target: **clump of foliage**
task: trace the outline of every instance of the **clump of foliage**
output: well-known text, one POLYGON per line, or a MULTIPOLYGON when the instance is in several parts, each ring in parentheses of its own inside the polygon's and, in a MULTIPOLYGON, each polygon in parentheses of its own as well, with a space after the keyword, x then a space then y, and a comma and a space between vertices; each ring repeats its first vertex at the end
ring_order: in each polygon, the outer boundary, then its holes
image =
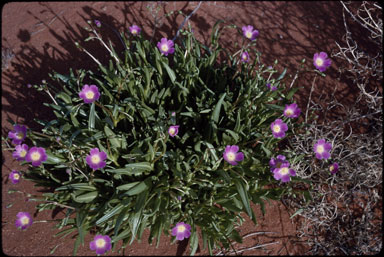
POLYGON ((303 127, 304 123, 299 124, 296 119, 283 114, 285 105, 292 103, 292 97, 298 88, 286 88, 283 82, 286 70, 277 76, 275 68, 260 63, 260 54, 255 48, 257 35, 251 33, 239 51, 234 54, 219 45, 219 38, 223 29, 231 29, 240 36, 248 32, 250 25, 245 32, 233 25, 223 26, 222 22, 217 22, 213 28, 209 47, 198 41, 190 28, 181 32, 179 38, 165 48, 148 41, 136 27, 135 33, 119 33, 126 50, 117 53, 110 42, 108 46, 103 40, 97 28, 103 25, 99 22, 87 28, 93 35, 86 40, 99 40, 111 55, 109 63, 104 65, 78 43, 77 45, 100 65, 98 70, 72 70, 66 75, 52 72, 50 81, 34 87, 51 95, 52 103, 44 103, 51 108, 56 118, 49 121, 36 120, 43 126, 42 131, 27 130, 28 145, 39 147, 40 152, 28 153, 32 161, 43 149, 47 157, 43 162, 29 164, 28 159, 21 164, 31 165, 25 176, 39 187, 49 189, 37 207, 40 211, 58 206, 66 208, 65 218, 57 224, 58 236, 65 236, 74 232, 78 234, 74 249, 75 255, 79 245, 84 244, 84 236, 89 232, 110 236, 113 250, 119 240, 123 240, 124 247, 136 239, 140 240, 145 229, 150 229, 149 244, 156 238, 158 246, 161 233, 170 234, 171 229, 182 225, 182 230, 191 230, 184 236, 189 238, 191 255, 197 251, 199 236, 211 254, 215 247, 229 248, 232 241, 241 242, 241 237, 235 227, 245 220, 240 214, 245 212, 256 225, 257 221, 251 202, 259 205, 264 213, 264 202, 268 199, 279 199, 283 196, 306 193, 306 198, 310 198, 307 190, 295 189, 295 184, 304 182, 290 169, 290 182, 277 179, 271 169, 270 160, 285 151, 286 157, 285 164, 291 159, 300 159, 295 153, 287 153, 281 143, 284 138, 292 135, 292 128, 303 127), (272 124, 285 124, 288 129, 278 133, 270 129, 272 124), (166 52, 173 47, 175 52, 166 52), (218 62, 220 56, 224 61, 218 62))

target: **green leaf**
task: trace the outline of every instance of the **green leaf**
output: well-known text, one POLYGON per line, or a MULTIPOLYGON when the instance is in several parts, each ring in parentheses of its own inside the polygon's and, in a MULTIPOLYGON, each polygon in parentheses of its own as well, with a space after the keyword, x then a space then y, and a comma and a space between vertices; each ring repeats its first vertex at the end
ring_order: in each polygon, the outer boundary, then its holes
POLYGON ((226 93, 223 93, 216 105, 212 114, 212 118, 211 119, 217 124, 219 119, 221 107, 223 102, 226 95, 226 93))
POLYGON ((91 191, 95 191, 96 189, 96 187, 92 186, 87 183, 74 183, 76 184, 71 184, 59 187, 55 189, 55 191, 70 190, 74 190, 91 191))
POLYGON ((162 63, 166 70, 170 78, 172 83, 175 84, 176 76, 173 70, 164 62, 162 62, 162 63))
POLYGON ((47 164, 51 164, 66 163, 67 160, 63 158, 61 158, 52 154, 51 152, 47 150, 46 152, 47 158, 47 160, 43 163, 47 164))
POLYGON ((118 186, 116 189, 124 191, 122 190, 129 190, 139 184, 141 182, 136 181, 138 182, 134 182, 118 186))
POLYGON ((72 104, 72 100, 70 96, 64 92, 58 92, 60 93, 56 94, 56 98, 60 98, 61 99, 67 104, 72 104))
POLYGON ((108 220, 113 216, 117 214, 122 209, 123 209, 124 206, 121 204, 116 205, 113 209, 112 209, 106 213, 106 214, 96 221, 96 225, 99 225, 108 220))
POLYGON ((139 194, 146 190, 148 187, 144 181, 141 182, 130 189, 126 192, 125 191, 124 195, 128 195, 130 196, 139 194))
POLYGON ((249 217, 252 219, 252 217, 253 217, 247 192, 244 187, 244 185, 240 180, 236 179, 235 179, 234 183, 235 183, 236 188, 239 194, 244 207, 245 207, 246 210, 249 217))
POLYGON ((140 162, 136 163, 133 163, 125 165, 125 167, 120 169, 106 169, 107 172, 109 172, 124 175, 137 175, 143 173, 143 172, 152 170, 152 167, 150 163, 148 162, 140 162))
POLYGON ((109 141, 114 148, 121 148, 121 141, 119 140, 118 139, 114 132, 106 125, 105 124, 104 131, 109 141))
POLYGON ((90 110, 89 117, 88 126, 89 130, 93 130, 95 127, 95 104, 96 103, 92 102, 90 110))
POLYGON ((191 236, 190 243, 191 252, 190 255, 193 256, 195 254, 198 247, 198 235, 197 231, 193 231, 191 236))
POLYGON ((79 195, 79 196, 74 197, 74 201, 81 203, 88 203, 95 199, 97 197, 98 193, 97 191, 92 191, 94 192, 90 192, 83 194, 79 195))
POLYGON ((116 220, 116 222, 114 230, 114 237, 116 237, 119 230, 121 224, 126 217, 130 215, 126 215, 127 211, 131 208, 128 206, 124 208, 120 213, 116 220))
POLYGON ((276 81, 278 81, 284 78, 285 74, 286 74, 287 68, 285 68, 282 73, 277 79, 276 81))

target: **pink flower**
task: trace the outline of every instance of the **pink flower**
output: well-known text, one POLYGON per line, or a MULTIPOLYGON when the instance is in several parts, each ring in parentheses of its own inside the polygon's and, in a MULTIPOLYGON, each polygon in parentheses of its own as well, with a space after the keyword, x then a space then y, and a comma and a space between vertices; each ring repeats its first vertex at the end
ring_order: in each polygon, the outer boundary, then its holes
POLYGON ((330 150, 332 149, 332 145, 329 143, 324 140, 326 139, 319 139, 314 146, 314 149, 313 149, 316 154, 316 158, 321 160, 322 159, 328 159, 330 156, 330 150))
POLYGON ((169 135, 172 137, 176 136, 178 133, 179 125, 172 125, 174 126, 170 126, 168 130, 169 135))
POLYGON ((331 67, 331 60, 326 57, 328 57, 326 53, 325 52, 321 52, 319 53, 315 53, 313 59, 313 63, 316 68, 322 72, 324 72, 330 65, 331 67))
POLYGON ((90 249, 97 252, 95 253, 98 255, 99 255, 103 254, 111 249, 111 239, 108 235, 102 236, 104 235, 96 235, 94 238, 94 240, 90 242, 90 249))
POLYGON ((244 157, 244 154, 241 152, 237 152, 239 151, 239 147, 236 145, 232 145, 234 146, 227 145, 223 154, 223 158, 229 163, 232 165, 237 165, 239 161, 243 161, 244 157))
POLYGON ((288 117, 289 118, 296 118, 300 115, 301 111, 298 107, 296 103, 292 103, 294 104, 286 105, 286 106, 284 110, 284 116, 288 117))
POLYGON ((18 145, 15 147, 15 151, 12 154, 13 157, 17 159, 15 160, 21 161, 25 160, 28 150, 28 146, 25 144, 21 144, 23 145, 18 145))
POLYGON ((190 225, 183 222, 178 222, 175 227, 172 229, 172 233, 170 233, 174 236, 176 236, 176 239, 181 241, 182 240, 185 238, 189 238, 191 233, 190 230, 191 230, 191 226, 190 225))
POLYGON ((12 141, 13 144, 17 145, 22 143, 26 137, 27 128, 25 126, 21 125, 14 125, 14 129, 13 131, 9 131, 8 136, 12 141))
POLYGON ((282 164, 281 164, 280 168, 276 168, 273 170, 274 176, 274 177, 276 180, 280 180, 285 183, 290 181, 290 177, 292 176, 296 176, 296 171, 291 168, 288 167, 290 166, 289 162, 287 162, 282 164))
POLYGON ((242 62, 247 63, 249 62, 249 56, 248 52, 244 51, 246 52, 244 52, 241 54, 241 58, 242 62))
POLYGON ((9 174, 9 178, 13 184, 18 184, 20 180, 21 176, 21 173, 15 170, 14 170, 9 174))
POLYGON ((19 212, 17 215, 17 219, 15 223, 16 227, 22 229, 22 230, 26 229, 33 224, 33 220, 29 213, 27 212, 19 212))
POLYGON ((47 157, 45 149, 42 147, 32 147, 28 152, 25 158, 25 159, 27 162, 31 162, 33 166, 37 166, 41 165, 41 163, 47 160, 47 157))
POLYGON ((103 151, 100 152, 98 148, 94 148, 90 150, 90 154, 86 156, 86 161, 89 166, 94 170, 101 169, 105 167, 106 165, 105 159, 107 158, 107 154, 103 151))
POLYGON ((329 170, 331 174, 334 174, 338 172, 339 168, 339 166, 337 162, 334 163, 329 166, 329 170))
POLYGON ((272 131, 273 136, 276 138, 281 138, 285 137, 285 133, 288 129, 288 127, 286 123, 284 123, 281 119, 277 119, 273 122, 272 122, 270 127, 272 131))
POLYGON ((79 93, 79 97, 83 99, 85 103, 91 103, 99 99, 100 95, 98 88, 96 85, 92 85, 90 86, 86 84, 85 84, 82 89, 79 93))
POLYGON ((132 25, 134 26, 129 27, 130 32, 134 35, 135 35, 135 36, 139 34, 141 30, 141 28, 136 25, 132 25))
POLYGON ((242 27, 243 35, 247 38, 251 40, 255 40, 258 35, 259 35, 259 31, 258 30, 254 30, 253 27, 254 26, 249 25, 248 26, 244 26, 242 27))
POLYGON ((167 38, 162 38, 160 42, 158 42, 157 46, 161 53, 162 53, 166 56, 170 53, 174 53, 174 44, 172 40, 167 40, 167 38))

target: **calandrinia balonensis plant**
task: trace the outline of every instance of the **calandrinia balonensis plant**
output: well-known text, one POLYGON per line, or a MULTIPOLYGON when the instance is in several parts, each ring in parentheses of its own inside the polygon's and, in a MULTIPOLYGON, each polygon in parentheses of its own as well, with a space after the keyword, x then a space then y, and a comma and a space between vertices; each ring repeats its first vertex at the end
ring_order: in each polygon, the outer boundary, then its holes
MULTIPOLYGON (((87 28, 92 35, 86 40, 99 40, 111 57, 109 63, 103 64, 81 45, 76 45, 98 64, 99 70, 70 70, 68 75, 52 73, 49 81, 35 87, 40 91, 48 93, 52 102, 44 104, 51 108, 56 118, 49 121, 36 120, 44 127, 40 132, 17 124, 7 139, 15 141, 14 157, 30 168, 22 176, 49 191, 40 198, 39 211, 59 207, 66 208, 65 218, 58 222, 58 236, 77 234, 74 251, 84 243, 87 232, 95 235, 94 241, 85 243, 99 255, 113 248, 122 239, 124 247, 136 239, 140 240, 145 229, 150 229, 149 243, 156 237, 158 246, 161 233, 172 236, 173 240, 189 239, 191 255, 197 251, 199 237, 211 253, 217 247, 229 248, 232 241, 241 242, 242 238, 236 229, 244 220, 240 213, 246 213, 256 225, 257 219, 250 203, 258 204, 264 213, 264 202, 268 199, 279 199, 284 195, 297 195, 308 191, 296 186, 304 182, 297 177, 292 162, 301 156, 287 152, 282 143, 292 132, 294 126, 297 130, 305 123, 298 123, 300 108, 291 100, 297 88, 287 88, 284 81, 286 70, 278 75, 275 67, 260 63, 260 54, 255 48, 259 32, 249 25, 242 28, 217 22, 212 31, 209 47, 198 41, 190 28, 182 31, 177 39, 163 38, 154 43, 146 39, 138 25, 131 26, 129 32, 120 34, 125 50, 120 52, 103 41, 99 28, 104 25, 99 21, 87 28), (222 29, 230 29, 243 38, 241 48, 234 53, 218 44, 222 29)), ((24 229, 32 223, 29 215, 21 213, 18 226, 24 229)))

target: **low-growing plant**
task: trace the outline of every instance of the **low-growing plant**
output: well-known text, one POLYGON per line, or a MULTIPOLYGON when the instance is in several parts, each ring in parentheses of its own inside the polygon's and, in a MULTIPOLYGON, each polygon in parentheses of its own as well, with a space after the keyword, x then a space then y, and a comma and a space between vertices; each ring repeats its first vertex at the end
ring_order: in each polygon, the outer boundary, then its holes
MULTIPOLYGON (((87 40, 99 40, 111 55, 109 63, 103 64, 77 42, 77 46, 90 56, 99 66, 98 70, 70 70, 68 75, 50 73, 50 80, 34 87, 50 96, 53 103, 45 103, 57 117, 49 121, 35 120, 44 127, 39 131, 29 129, 25 132, 20 125, 8 137, 17 141, 14 156, 30 167, 24 174, 25 178, 50 191, 44 194, 37 207, 39 211, 61 207, 66 209, 65 217, 57 224, 58 236, 65 236, 77 231, 74 255, 87 233, 98 234, 89 246, 99 254, 115 248, 117 242, 123 240, 123 247, 137 239, 141 240, 144 229, 150 229, 149 244, 155 238, 158 246, 161 233, 174 236, 174 240, 190 239, 190 254, 194 254, 198 247, 199 235, 210 254, 215 247, 230 248, 232 241, 241 242, 242 238, 236 229, 244 220, 240 213, 245 212, 256 225, 257 219, 250 202, 259 205, 264 214, 264 202, 269 199, 277 200, 286 195, 303 195, 310 200, 308 190, 296 185, 309 182, 298 178, 289 163, 301 159, 299 153, 287 152, 281 141, 292 135, 293 126, 298 130, 306 124, 296 122, 301 110, 291 101, 298 87, 286 87, 284 81, 286 70, 277 75, 277 70, 260 62, 260 53, 255 49, 258 33, 252 26, 244 26, 243 30, 233 25, 223 25, 222 21, 217 22, 213 28, 209 47, 198 41, 190 28, 182 30, 177 40, 160 39, 158 43, 152 43, 143 36, 139 27, 133 25, 129 33, 120 32, 125 51, 117 52, 110 41, 107 45, 99 32, 101 22, 97 21, 95 26, 90 22, 89 32, 93 34, 87 40), (243 46, 235 54, 220 46, 219 40, 222 29, 230 29, 243 38, 243 46), (20 145, 26 136, 29 143, 20 145)), ((29 224, 28 216, 20 214, 20 223, 25 227, 29 224)))

